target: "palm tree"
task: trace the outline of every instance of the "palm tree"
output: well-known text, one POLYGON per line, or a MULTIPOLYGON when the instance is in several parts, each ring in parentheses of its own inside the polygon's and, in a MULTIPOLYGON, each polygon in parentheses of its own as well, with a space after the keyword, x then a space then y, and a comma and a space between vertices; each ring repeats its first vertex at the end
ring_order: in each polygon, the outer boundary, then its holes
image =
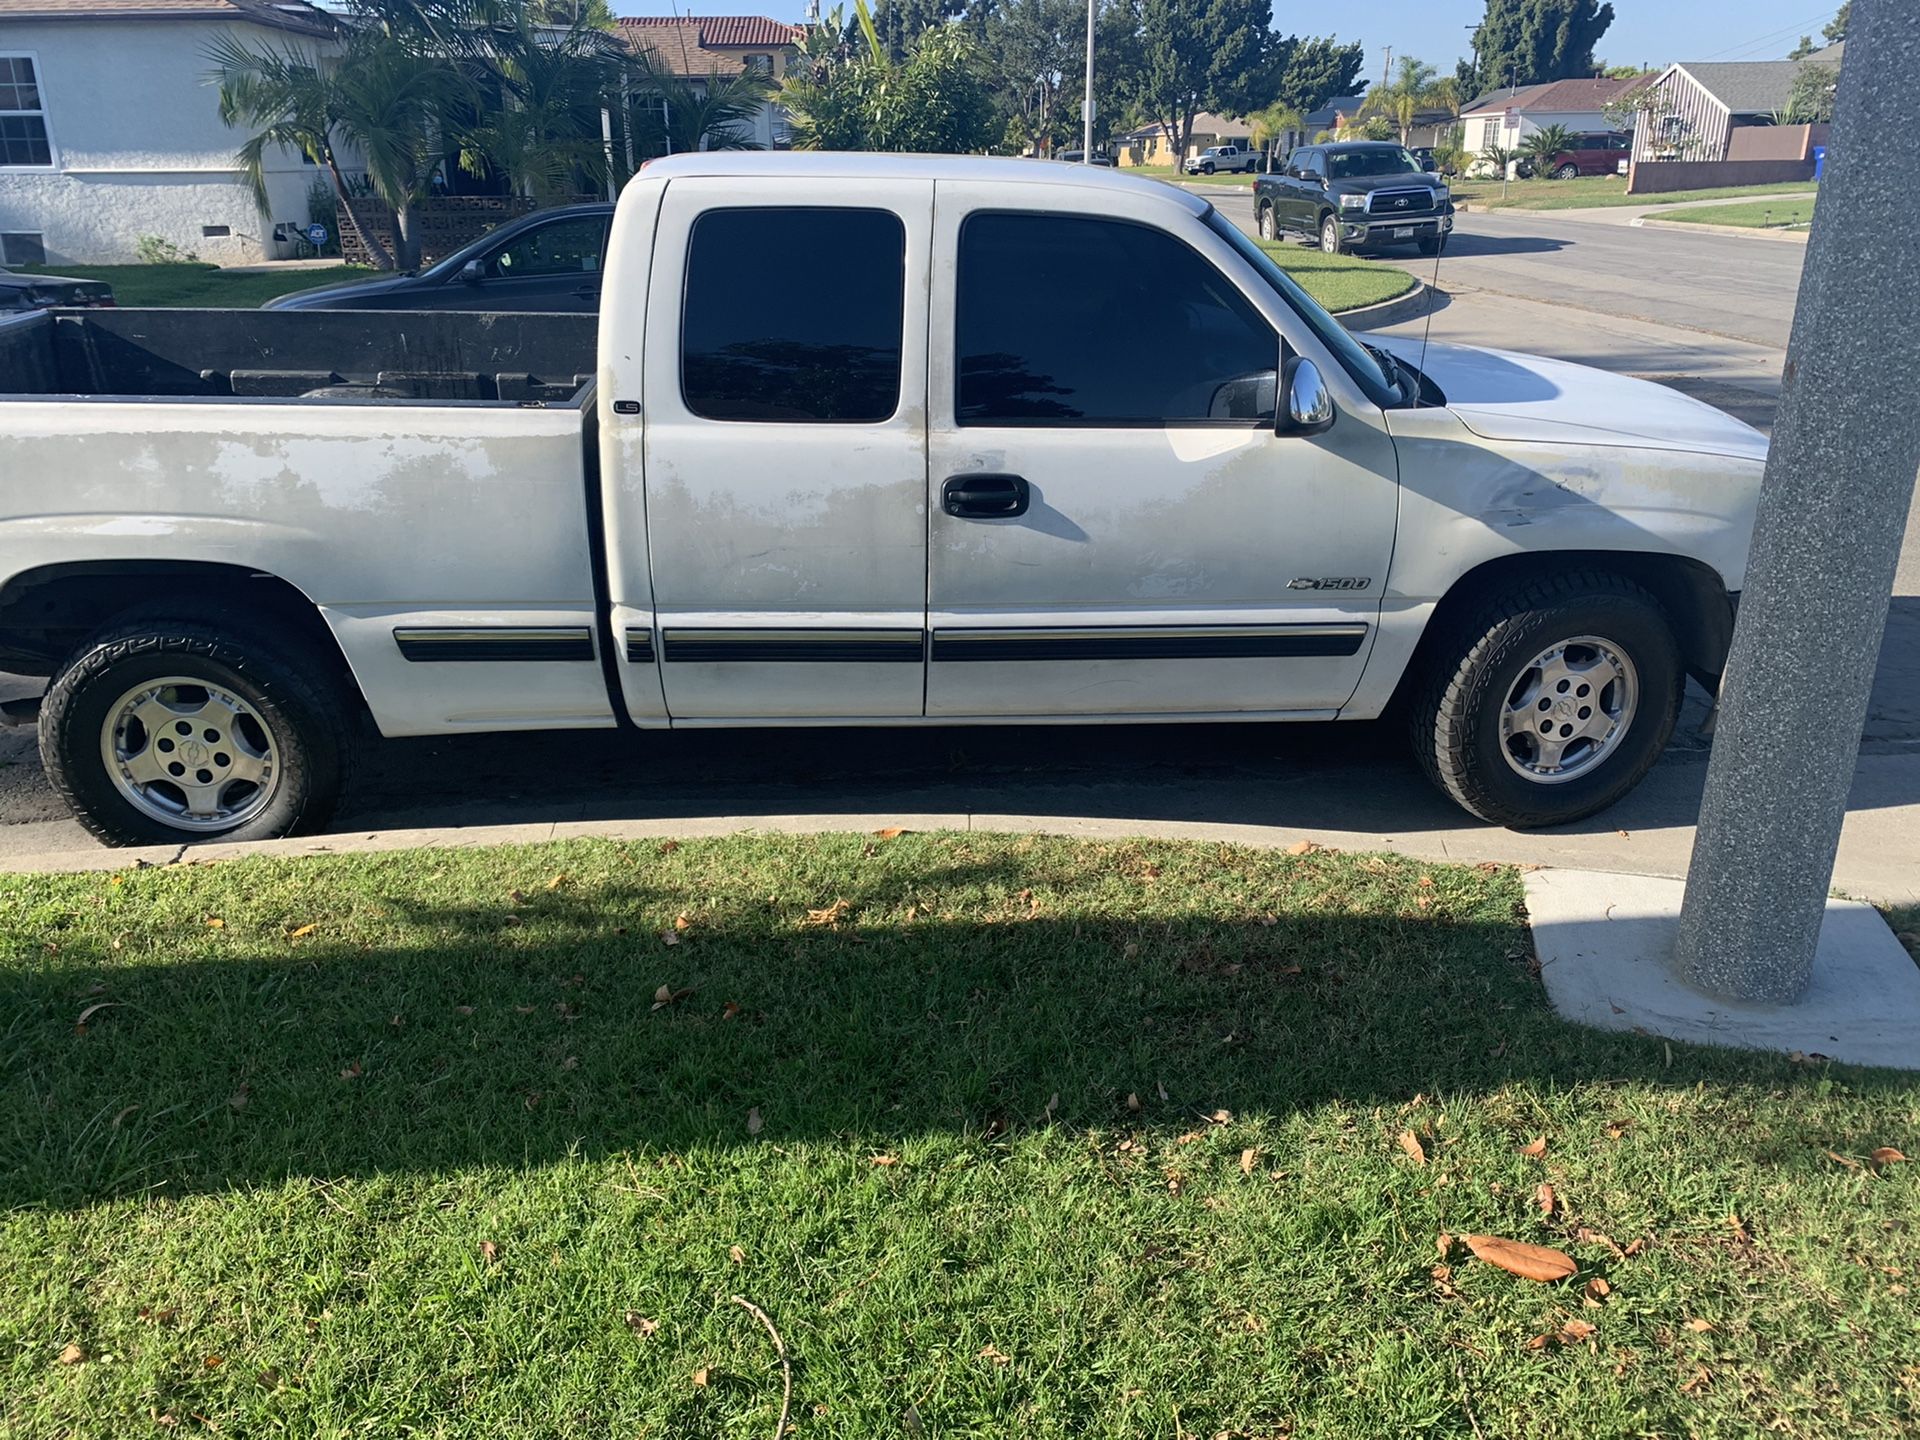
POLYGON ((751 134, 753 122, 774 91, 774 82, 770 76, 745 70, 731 75, 715 73, 698 80, 674 75, 643 60, 632 86, 631 122, 638 145, 647 157, 696 151, 749 150, 762 148, 751 134))
POLYGON ((1362 107, 1362 114, 1383 114, 1397 128, 1402 145, 1408 143, 1417 116, 1424 111, 1439 109, 1458 114, 1458 89, 1453 77, 1441 77, 1435 68, 1411 56, 1402 56, 1392 82, 1370 90, 1362 107))
POLYGON ((1574 147, 1574 134, 1565 125, 1555 124, 1543 127, 1524 138, 1519 147, 1519 153, 1527 161, 1534 175, 1550 173, 1557 156, 1574 147))
POLYGON ((1250 140, 1265 153, 1264 166, 1270 172, 1273 166, 1275 143, 1285 136, 1297 136, 1305 129, 1305 119, 1302 111, 1279 102, 1275 103, 1247 117, 1250 129, 1250 140))
POLYGON ((339 209, 354 228, 377 268, 392 269, 395 261, 358 210, 339 161, 335 140, 339 127, 339 98, 330 73, 309 53, 294 46, 251 48, 232 34, 221 36, 208 48, 219 90, 219 114, 230 128, 254 127, 255 133, 242 144, 236 157, 264 214, 268 208, 265 162, 269 151, 279 146, 299 153, 328 173, 339 209))
POLYGON ((606 182, 609 159, 601 127, 602 110, 617 109, 626 58, 615 54, 599 24, 580 20, 557 35, 537 29, 529 12, 522 11, 517 23, 492 33, 474 81, 483 98, 472 120, 459 127, 460 164, 469 174, 484 175, 491 168, 505 175, 515 190, 546 204, 570 194, 583 174, 597 186, 606 182))
POLYGON ((448 60, 374 32, 363 32, 351 40, 331 80, 338 97, 337 126, 344 137, 362 154, 370 187, 395 213, 396 263, 406 269, 419 264, 420 247, 415 218, 418 205, 431 194, 445 157, 451 117, 473 99, 468 78, 448 60))

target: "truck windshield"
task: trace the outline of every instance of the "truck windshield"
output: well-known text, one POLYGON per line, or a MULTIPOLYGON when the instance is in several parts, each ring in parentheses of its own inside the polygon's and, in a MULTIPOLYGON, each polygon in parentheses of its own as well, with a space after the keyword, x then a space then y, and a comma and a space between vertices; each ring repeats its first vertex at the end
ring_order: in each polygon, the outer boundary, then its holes
POLYGON ((1207 225, 1232 246, 1317 336, 1374 402, 1386 409, 1404 404, 1407 398, 1372 353, 1361 345, 1344 326, 1308 295, 1257 243, 1216 209, 1211 207, 1204 218, 1207 225))
POLYGON ((1338 180, 1421 172, 1421 167, 1407 149, 1395 147, 1388 149, 1371 149, 1342 152, 1338 150, 1328 151, 1327 158, 1331 179, 1338 180))

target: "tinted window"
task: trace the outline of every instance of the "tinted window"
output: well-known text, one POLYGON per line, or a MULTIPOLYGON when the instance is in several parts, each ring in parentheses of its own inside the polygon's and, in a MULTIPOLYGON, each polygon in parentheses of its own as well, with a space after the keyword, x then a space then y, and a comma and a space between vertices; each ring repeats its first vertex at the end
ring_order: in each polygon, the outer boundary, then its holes
POLYGON ((1329 152, 1330 175, 1335 179, 1349 179, 1417 172, 1420 167, 1408 151, 1397 146, 1389 149, 1329 152))
POLYGON ((590 216, 538 226, 525 232, 491 254, 484 263, 484 273, 491 278, 521 278, 562 274, 593 274, 600 271, 607 221, 604 217, 590 216))
POLYGON ((1213 265, 1180 241, 1156 229, 1117 221, 1035 214, 981 214, 967 219, 961 234, 957 300, 957 418, 961 424, 1157 425, 1163 423, 1271 419, 1273 387, 1243 383, 1275 372, 1280 344, 1273 328, 1213 265))
POLYGON ((898 406, 903 328, 905 228, 896 214, 879 210, 792 208, 710 210, 696 220, 689 246, 683 317, 682 387, 690 411, 709 420, 871 422, 889 418, 898 406))

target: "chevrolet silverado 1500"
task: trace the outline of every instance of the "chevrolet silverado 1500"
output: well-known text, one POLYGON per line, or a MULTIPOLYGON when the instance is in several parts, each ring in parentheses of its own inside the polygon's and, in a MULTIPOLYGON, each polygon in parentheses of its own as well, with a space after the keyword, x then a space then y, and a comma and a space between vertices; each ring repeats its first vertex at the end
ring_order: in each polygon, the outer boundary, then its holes
POLYGON ((593 316, 61 310, 0 323, 0 668, 52 677, 37 717, 47 772, 87 827, 110 843, 265 837, 323 825, 370 725, 387 736, 551 728, 1365 719, 1403 711, 1433 780, 1477 817, 1518 826, 1570 821, 1607 805, 1637 782, 1669 739, 1688 672, 1714 685, 1727 651, 1766 444, 1754 430, 1661 386, 1515 354, 1354 338, 1202 197, 1107 171, 958 158, 694 154, 655 163, 624 190, 611 231, 596 342, 593 316))

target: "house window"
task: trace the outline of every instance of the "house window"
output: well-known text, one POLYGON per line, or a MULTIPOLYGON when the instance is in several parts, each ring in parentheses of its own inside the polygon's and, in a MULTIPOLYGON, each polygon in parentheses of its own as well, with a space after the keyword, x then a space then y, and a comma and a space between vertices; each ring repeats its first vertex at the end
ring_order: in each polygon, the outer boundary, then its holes
POLYGON ((773 73, 773 56, 769 54, 749 54, 744 57, 745 69, 750 73, 771 77, 773 73))
POLYGON ((46 255, 43 235, 35 232, 15 232, 11 233, 0 233, 0 265, 15 266, 46 264, 46 255))
POLYGON ((34 58, 23 55, 0 55, 0 167, 19 168, 51 168, 53 163, 51 146, 34 58))

